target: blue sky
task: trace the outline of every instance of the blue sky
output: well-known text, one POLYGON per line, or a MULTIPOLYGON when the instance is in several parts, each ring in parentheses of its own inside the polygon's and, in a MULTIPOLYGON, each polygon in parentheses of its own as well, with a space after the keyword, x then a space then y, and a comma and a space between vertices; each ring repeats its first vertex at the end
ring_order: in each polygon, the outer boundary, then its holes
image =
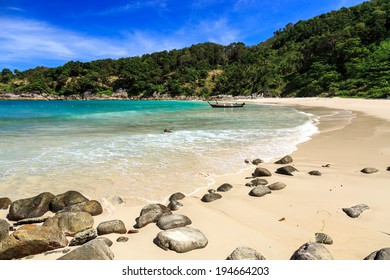
POLYGON ((225 45, 234 42, 243 42, 247 45, 255 45, 272 36, 274 31, 285 26, 289 22, 294 23, 301 19, 307 19, 343 7, 349 7, 365 2, 361 0, 196 0, 192 1, 180 0, 146 0, 142 1, 118 0, 105 1, 93 0, 59 0, 0 0, 0 70, 4 68, 23 70, 40 66, 53 67, 61 65, 70 60, 89 61, 104 58, 116 58, 140 55, 157 51, 177 49, 204 42, 213 42, 225 45))

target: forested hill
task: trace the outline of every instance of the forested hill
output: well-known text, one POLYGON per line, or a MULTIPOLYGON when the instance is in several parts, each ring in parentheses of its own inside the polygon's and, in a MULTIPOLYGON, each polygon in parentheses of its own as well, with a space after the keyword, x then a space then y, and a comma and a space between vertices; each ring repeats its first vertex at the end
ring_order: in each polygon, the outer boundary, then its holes
POLYGON ((308 20, 286 25, 284 29, 275 31, 273 37, 255 46, 248 47, 241 43, 235 43, 225 46, 212 43, 205 43, 178 50, 158 52, 138 57, 100 60, 84 63, 71 61, 60 67, 54 68, 39 67, 22 72, 3 69, 0 78, 0 91, 25 92, 35 91, 63 95, 77 95, 87 92, 110 95, 121 88, 127 90, 129 96, 140 98, 166 94, 174 97, 195 95, 206 98, 213 95, 241 95, 262 94, 266 96, 343 96, 377 98, 387 98, 390 94, 390 0, 373 0, 350 8, 343 8, 308 20))

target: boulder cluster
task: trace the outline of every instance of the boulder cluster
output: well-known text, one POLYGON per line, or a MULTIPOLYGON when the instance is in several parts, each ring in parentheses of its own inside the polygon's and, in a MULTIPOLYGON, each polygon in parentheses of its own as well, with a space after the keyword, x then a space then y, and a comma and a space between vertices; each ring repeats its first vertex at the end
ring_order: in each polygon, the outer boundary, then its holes
MULTIPOLYGON (((180 253, 185 253, 193 250, 205 248, 209 241, 201 231, 192 225, 191 219, 184 215, 172 213, 183 207, 184 194, 178 192, 171 195, 166 206, 159 203, 148 204, 142 208, 139 215, 135 220, 134 228, 128 230, 123 221, 117 219, 105 221, 94 227, 94 217, 103 213, 102 205, 96 200, 91 200, 73 189, 64 193, 56 195, 49 192, 44 192, 36 196, 13 201, 6 197, 0 198, 0 209, 8 211, 7 220, 0 219, 0 260, 30 258, 38 254, 62 254, 57 260, 111 260, 115 258, 114 254, 109 247, 114 243, 103 235, 110 234, 120 234, 115 242, 126 242, 130 239, 125 234, 138 233, 140 229, 153 224, 161 230, 151 242, 164 250, 170 250, 180 253)), ((283 190, 287 185, 282 182, 267 182, 273 174, 267 169, 259 165, 264 162, 259 159, 246 161, 257 166, 249 180, 245 185, 250 187, 249 196, 256 197, 262 197, 275 191, 283 190)), ((292 254, 290 260, 332 260, 333 257, 326 247, 333 244, 332 238, 325 233, 319 232, 314 235, 314 242, 305 243, 292 254)), ((265 260, 264 256, 253 248, 238 246, 225 260, 265 260)), ((221 199, 223 194, 232 190, 233 186, 227 182, 215 189, 210 189, 201 198, 201 202, 208 203, 221 199)), ((275 173, 290 176, 299 171, 292 165, 293 159, 288 155, 273 163, 284 166, 276 168, 275 173)), ((364 204, 360 204, 341 209, 348 217, 357 218, 370 207, 364 204)), ((390 248, 383 248, 369 254, 365 260, 390 260, 390 248)), ((370 174, 380 171, 371 167, 362 169, 361 173, 370 174)), ((321 172, 314 170, 308 173, 312 176, 322 176, 321 172)), ((118 203, 124 201, 118 196, 118 203)), ((284 217, 278 221, 285 221, 284 217)))
POLYGON ((89 199, 80 193, 72 190, 61 194, 55 195, 49 192, 45 192, 33 197, 21 199, 12 202, 9 198, 0 198, 0 208, 4 210, 10 209, 7 216, 8 221, 0 219, 0 259, 4 260, 11 259, 19 259, 43 253, 47 254, 52 251, 70 246, 80 246, 80 250, 62 250, 62 252, 70 252, 59 259, 113 259, 113 254, 106 243, 99 239, 95 240, 99 235, 104 234, 99 230, 94 229, 94 216, 100 215, 103 211, 102 205, 98 201, 89 199), (8 222, 13 222, 12 227, 8 222))

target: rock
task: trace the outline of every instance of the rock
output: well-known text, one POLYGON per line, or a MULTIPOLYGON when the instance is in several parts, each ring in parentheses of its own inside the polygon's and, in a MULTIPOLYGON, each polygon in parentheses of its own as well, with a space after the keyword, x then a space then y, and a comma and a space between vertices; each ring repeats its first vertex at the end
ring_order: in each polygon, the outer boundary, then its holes
POLYGON ((307 173, 310 175, 313 176, 321 176, 322 175, 320 171, 317 170, 314 170, 307 173))
POLYGON ((17 226, 25 224, 29 224, 42 223, 46 221, 49 217, 44 217, 28 218, 20 220, 12 224, 15 226, 17 226))
POLYGON ((172 214, 173 215, 164 216, 159 219, 156 225, 161 229, 164 230, 172 229, 173 228, 184 227, 191 224, 192 222, 188 217, 184 215, 180 215, 172 214))
POLYGON ((103 222, 98 225, 97 230, 98 235, 102 235, 106 234, 115 233, 123 234, 127 233, 127 230, 123 221, 119 220, 110 220, 112 221, 107 221, 103 222))
POLYGON ((174 131, 171 129, 164 129, 164 133, 171 133, 174 131))
POLYGON ((205 194, 201 199, 202 202, 211 202, 222 198, 222 196, 220 194, 216 193, 207 193, 209 194, 205 194))
POLYGON ((293 174, 291 173, 298 171, 295 167, 288 165, 290 166, 285 166, 277 169, 276 172, 276 173, 286 175, 293 176, 293 174))
POLYGON ((113 244, 113 242, 108 238, 101 236, 99 237, 97 237, 96 240, 100 240, 104 242, 108 247, 111 247, 113 244))
POLYGON ((11 204, 13 202, 7 197, 2 197, 4 198, 0 198, 0 210, 7 210, 11 204))
POLYGON ((86 202, 90 200, 88 199, 80 193, 76 191, 68 191, 66 192, 58 195, 53 198, 49 205, 49 209, 53 212, 55 213, 59 211, 68 206, 69 206, 83 202, 86 202))
POLYGON ((390 260, 390 248, 382 248, 381 250, 375 251, 369 255, 363 260, 390 260))
POLYGON ((322 167, 329 168, 330 166, 330 164, 324 164, 326 165, 322 165, 322 167))
POLYGON ((56 260, 110 260, 114 259, 114 255, 107 244, 103 240, 95 239, 81 246, 61 257, 56 260))
POLYGON ((352 218, 356 218, 359 217, 362 212, 366 210, 370 209, 367 205, 363 204, 358 204, 360 205, 356 205, 349 208, 342 208, 342 209, 348 216, 352 218))
POLYGON ((259 185, 261 186, 254 187, 249 193, 250 196, 259 197, 265 196, 266 194, 270 194, 271 192, 271 191, 267 186, 259 185))
POLYGON ((253 249, 248 247, 238 247, 225 259, 228 260, 266 260, 260 253, 253 249))
POLYGON ((95 228, 91 228, 83 231, 76 234, 71 241, 70 240, 69 246, 77 246, 82 245, 98 237, 97 231, 95 228))
POLYGON ((61 210, 58 212, 86 212, 92 215, 92 216, 96 216, 102 214, 103 210, 102 206, 98 201, 94 200, 90 200, 90 201, 80 203, 72 205, 65 207, 61 210))
POLYGON ((73 236, 78 233, 93 227, 94 221, 93 217, 89 213, 85 212, 66 212, 62 213, 58 212, 54 217, 50 217, 44 222, 43 226, 52 227, 56 227, 60 228, 65 235, 69 236, 73 236))
POLYGON ((388 166, 386 170, 389 171, 390 171, 390 165, 389 168, 388 166))
POLYGON ((315 238, 317 243, 320 243, 329 245, 333 244, 333 242, 332 238, 328 235, 324 233, 315 233, 315 238))
POLYGON ((275 164, 288 164, 293 162, 293 160, 291 156, 288 155, 284 157, 275 162, 275 164))
POLYGON ((176 228, 163 231, 158 234, 154 241, 156 245, 165 250, 169 249, 175 251, 179 253, 184 253, 189 251, 206 247, 208 243, 207 239, 202 232, 197 229, 190 227, 179 227, 181 228, 176 228))
POLYGON ((175 200, 171 200, 167 207, 171 210, 174 211, 178 210, 179 208, 183 206, 183 204, 175 200))
POLYGON ((268 183, 268 181, 264 179, 258 178, 255 179, 250 182, 245 184, 247 186, 252 187, 260 185, 267 185, 268 183))
POLYGON ((286 186, 286 184, 281 182, 276 182, 267 186, 269 190, 270 189, 272 191, 284 189, 286 186))
POLYGON ((319 243, 311 242, 310 243, 306 243, 300 247, 297 251, 296 250, 290 259, 291 260, 331 260, 335 259, 333 257, 325 246, 319 243))
POLYGON ((271 172, 265 168, 259 167, 257 167, 252 175, 254 177, 263 177, 272 176, 271 172))
POLYGON ((119 205, 123 203, 124 203, 124 199, 119 196, 114 196, 109 199, 109 200, 111 204, 115 205, 119 205))
POLYGON ((68 241, 60 229, 53 227, 30 225, 26 225, 21 227, 10 235, 0 243, 0 259, 4 260, 19 259, 31 255, 39 254, 51 250, 62 248, 68 245, 68 241))
POLYGON ((254 165, 257 165, 264 162, 262 161, 264 160, 258 159, 254 159, 254 161, 253 159, 251 163, 254 165))
POLYGON ((217 191, 220 192, 226 192, 232 189, 234 187, 231 184, 225 183, 223 184, 217 188, 217 191))
POLYGON ((175 200, 176 201, 181 200, 185 198, 185 195, 183 193, 179 192, 173 194, 169 197, 169 201, 175 200))
POLYGON ((119 237, 115 240, 118 242, 126 242, 130 239, 127 237, 122 236, 120 237, 119 237))
POLYGON ((135 227, 137 228, 141 228, 147 225, 148 224, 157 222, 162 216, 171 215, 172 213, 170 209, 165 206, 161 204, 149 204, 142 209, 140 215, 136 220, 136 224, 135 227))
POLYGON ((130 234, 134 234, 139 233, 139 230, 134 229, 130 229, 130 231, 129 229, 127 233, 130 234))
POLYGON ((366 174, 370 174, 378 172, 379 170, 375 168, 371 167, 368 167, 363 169, 362 168, 361 172, 366 174))
POLYGON ((49 209, 49 205, 51 201, 54 197, 54 195, 48 192, 44 192, 34 197, 23 199, 18 200, 13 202, 10 207, 9 214, 9 220, 16 221, 27 218, 39 217, 46 213, 49 209))
POLYGON ((212 194, 216 193, 216 190, 214 189, 210 189, 209 188, 208 193, 212 194))
POLYGON ((0 242, 5 239, 9 236, 9 231, 10 225, 6 220, 0 219, 0 242))

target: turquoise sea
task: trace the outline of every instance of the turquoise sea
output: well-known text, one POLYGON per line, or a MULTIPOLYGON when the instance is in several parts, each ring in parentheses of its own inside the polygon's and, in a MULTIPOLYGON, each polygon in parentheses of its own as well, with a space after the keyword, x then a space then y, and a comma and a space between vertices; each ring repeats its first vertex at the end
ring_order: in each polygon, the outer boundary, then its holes
POLYGON ((14 200, 31 196, 47 191, 57 194, 70 190, 77 190, 88 196, 108 203, 113 196, 120 196, 130 204, 145 203, 145 201, 163 201, 172 193, 178 191, 189 194, 200 188, 207 188, 215 176, 237 172, 249 166, 243 160, 258 158, 268 161, 290 153, 296 149, 297 144, 309 139, 317 130, 312 116, 288 107, 265 105, 247 105, 243 108, 229 109, 213 109, 205 102, 173 101, 0 101, 0 197, 7 196, 14 200), (172 129, 173 133, 164 133, 164 129, 172 129))

